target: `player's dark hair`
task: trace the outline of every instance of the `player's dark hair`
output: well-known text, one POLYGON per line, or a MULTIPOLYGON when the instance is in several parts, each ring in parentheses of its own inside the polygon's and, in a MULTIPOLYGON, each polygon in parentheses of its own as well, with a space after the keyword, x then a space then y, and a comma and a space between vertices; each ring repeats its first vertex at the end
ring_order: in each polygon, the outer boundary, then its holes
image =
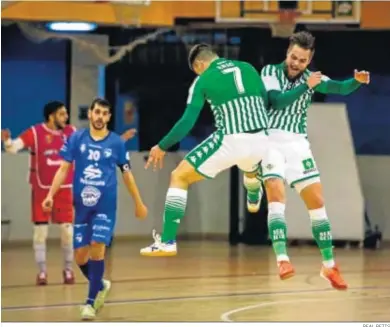
POLYGON ((89 109, 92 110, 94 109, 95 105, 98 105, 107 108, 111 111, 111 105, 106 99, 100 98, 95 98, 92 102, 89 109))
POLYGON ((61 108, 65 106, 64 103, 63 103, 59 101, 52 101, 45 104, 43 111, 44 118, 46 122, 49 120, 49 116, 54 113, 61 108))
POLYGON ((191 70, 193 70, 193 65, 196 59, 198 59, 203 56, 208 56, 212 57, 217 55, 210 45, 202 43, 196 45, 192 47, 189 53, 188 59, 188 63, 191 70))
POLYGON ((289 39, 289 47, 296 45, 304 49, 314 51, 315 45, 315 37, 310 33, 306 31, 302 31, 300 32, 294 33, 289 39))

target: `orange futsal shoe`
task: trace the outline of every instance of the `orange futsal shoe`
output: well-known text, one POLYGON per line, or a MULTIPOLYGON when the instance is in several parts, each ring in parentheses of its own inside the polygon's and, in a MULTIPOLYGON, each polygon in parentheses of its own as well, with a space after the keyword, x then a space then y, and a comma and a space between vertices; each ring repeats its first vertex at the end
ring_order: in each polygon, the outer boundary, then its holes
POLYGON ((348 286, 347 285, 347 284, 342 277, 338 267, 337 265, 329 269, 328 267, 322 266, 320 274, 321 277, 325 279, 330 283, 332 287, 338 290, 346 290, 348 286))
POLYGON ((293 277, 295 274, 295 270, 291 263, 288 261, 280 261, 279 263, 278 261, 279 272, 279 276, 281 280, 284 280, 293 277))

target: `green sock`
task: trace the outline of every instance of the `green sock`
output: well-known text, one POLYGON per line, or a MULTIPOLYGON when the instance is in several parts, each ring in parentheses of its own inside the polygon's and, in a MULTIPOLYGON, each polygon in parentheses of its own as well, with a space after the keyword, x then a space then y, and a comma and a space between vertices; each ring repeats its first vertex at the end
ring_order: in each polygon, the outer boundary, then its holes
POLYGON ((312 220, 312 231, 313 235, 322 255, 323 260, 326 261, 333 260, 334 258, 333 253, 332 238, 330 224, 328 219, 324 219, 322 220, 312 220))
POLYGON ((309 211, 311 219, 312 231, 313 236, 319 248, 324 262, 328 262, 331 266, 334 264, 334 260, 332 240, 331 228, 329 220, 326 215, 325 208, 318 209, 309 211))
POLYGON ((261 183, 259 179, 255 177, 251 178, 248 177, 244 175, 244 185, 247 191, 247 198, 248 198, 250 202, 258 202, 260 199, 260 197, 261 183))
POLYGON ((180 221, 184 216, 186 207, 187 197, 187 190, 180 189, 176 188, 169 188, 167 193, 164 212, 164 218, 162 238, 162 242, 175 241, 180 221))
POLYGON ((282 203, 273 202, 268 204, 268 226, 270 238, 272 242, 273 249, 277 257, 277 261, 289 260, 287 253, 287 228, 285 220, 284 213, 285 205, 282 203))

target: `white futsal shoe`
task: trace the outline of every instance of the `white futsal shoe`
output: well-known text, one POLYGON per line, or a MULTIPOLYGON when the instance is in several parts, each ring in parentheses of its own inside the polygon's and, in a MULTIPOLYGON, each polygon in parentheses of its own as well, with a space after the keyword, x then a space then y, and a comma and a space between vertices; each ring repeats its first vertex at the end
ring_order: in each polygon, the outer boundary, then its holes
POLYGON ((80 307, 81 319, 84 320, 94 320, 96 316, 96 312, 94 308, 89 304, 86 304, 80 307))
POLYGON ((260 210, 260 206, 262 198, 264 192, 262 187, 261 186, 258 193, 258 197, 254 199, 252 198, 247 194, 247 210, 251 213, 256 213, 260 210))
POLYGON ((170 256, 175 256, 177 253, 177 248, 176 241, 170 241, 165 243, 161 242, 161 237, 154 229, 152 234, 155 242, 149 246, 141 249, 139 253, 143 256, 159 257, 170 256))
POLYGON ((105 301, 105 300, 111 288, 111 282, 108 280, 103 279, 103 289, 100 291, 99 292, 95 300, 93 308, 94 308, 97 313, 104 305, 105 301))

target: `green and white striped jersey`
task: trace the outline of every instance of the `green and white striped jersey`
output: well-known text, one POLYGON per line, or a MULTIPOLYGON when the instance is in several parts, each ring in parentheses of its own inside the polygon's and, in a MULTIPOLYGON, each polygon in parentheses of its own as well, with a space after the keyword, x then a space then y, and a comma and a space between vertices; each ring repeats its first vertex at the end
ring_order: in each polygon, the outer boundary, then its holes
MULTIPOLYGON (((308 89, 290 105, 282 109, 277 109, 273 108, 271 103, 268 111, 269 123, 269 129, 279 129, 294 133, 307 134, 307 111, 312 101, 312 97, 314 93, 313 89, 308 89)), ((300 77, 292 81, 288 79, 285 70, 285 63, 274 65, 268 65, 263 68, 261 72, 261 77, 267 91, 267 92, 274 91, 286 92, 298 87, 303 84, 305 84, 311 72, 306 69, 300 77)), ((324 82, 330 78, 323 76, 324 82)))
POLYGON ((196 78, 190 88, 187 103, 187 108, 191 107, 198 108, 203 106, 205 100, 209 102, 215 121, 215 127, 225 135, 241 133, 261 129, 267 129, 268 125, 267 108, 268 104, 266 91, 262 82, 260 76, 254 67, 248 63, 220 58, 213 62, 207 70, 200 76, 196 78))

